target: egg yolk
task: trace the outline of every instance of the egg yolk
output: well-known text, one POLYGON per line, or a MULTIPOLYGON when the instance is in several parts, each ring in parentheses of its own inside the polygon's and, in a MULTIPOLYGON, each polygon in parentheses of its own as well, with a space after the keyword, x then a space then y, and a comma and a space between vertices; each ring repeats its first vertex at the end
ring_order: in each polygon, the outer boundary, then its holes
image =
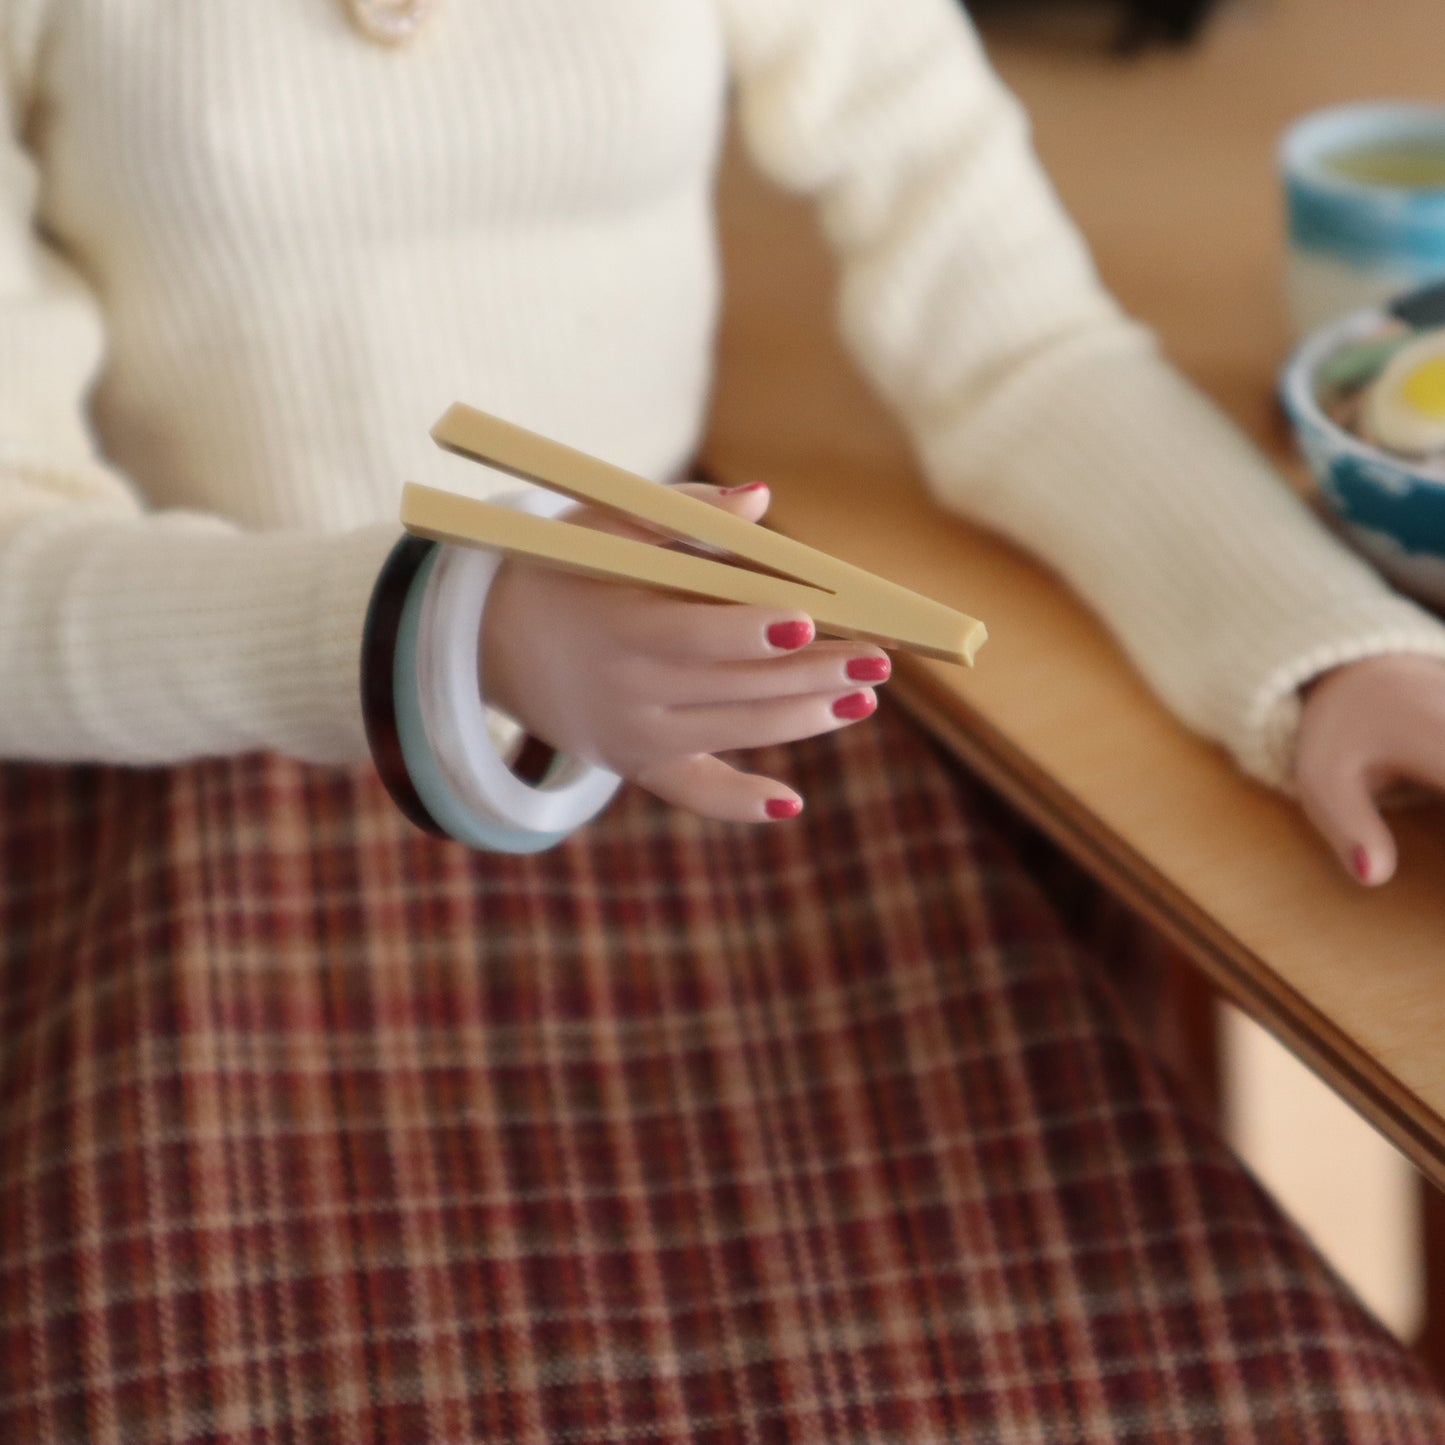
POLYGON ((1410 371, 1401 384, 1400 393, 1402 400, 1416 413, 1434 420, 1445 420, 1445 356, 1437 356, 1424 361, 1410 371))

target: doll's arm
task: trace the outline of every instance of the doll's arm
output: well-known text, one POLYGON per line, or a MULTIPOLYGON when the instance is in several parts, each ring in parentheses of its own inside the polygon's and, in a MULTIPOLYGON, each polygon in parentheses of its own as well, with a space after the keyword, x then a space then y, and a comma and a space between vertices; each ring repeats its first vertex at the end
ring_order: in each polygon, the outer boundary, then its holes
POLYGON ((1118 312, 1031 153, 1024 115, 993 73, 956 0, 718 0, 733 57, 743 132, 763 169, 790 188, 814 195, 842 266, 841 327, 862 366, 908 427, 938 498, 1045 557, 1101 615, 1159 694, 1193 728, 1227 745, 1246 770, 1280 787, 1290 783, 1302 683, 1357 659, 1393 652, 1445 657, 1445 627, 1395 595, 1319 527, 1242 435, 1157 355, 1151 336, 1118 312))
MULTIPOLYGON (((797 793, 776 779, 740 772, 715 754, 798 740, 836 729, 871 714, 877 705, 873 687, 888 677, 888 658, 879 648, 855 642, 815 641, 811 620, 803 613, 687 600, 513 560, 500 568, 484 610, 482 643, 486 700, 523 724, 528 732, 562 751, 622 775, 675 805, 728 821, 761 821, 795 816, 803 804, 797 793)), ((757 522, 770 499, 764 485, 723 492, 709 486, 687 485, 690 494, 757 522)), ((645 540, 661 541, 656 535, 583 509, 571 519, 645 540)))
POLYGON ((0 14, 0 123, 0 212, 0 696, 0 756, 147 763, 264 747, 322 761, 366 756, 359 706, 359 638, 369 592, 396 530, 391 526, 340 538, 247 534, 216 517, 147 510, 138 484, 105 463, 88 433, 85 399, 101 366, 104 343, 101 309, 80 271, 37 232, 36 199, 41 188, 35 160, 18 139, 32 100, 26 91, 34 40, 12 34, 15 17, 38 7, 7 5, 0 14))

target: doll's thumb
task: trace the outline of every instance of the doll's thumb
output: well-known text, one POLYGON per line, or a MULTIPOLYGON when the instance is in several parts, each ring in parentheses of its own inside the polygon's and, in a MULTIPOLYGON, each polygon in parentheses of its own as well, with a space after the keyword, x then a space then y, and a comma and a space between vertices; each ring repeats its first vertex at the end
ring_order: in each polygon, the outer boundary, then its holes
POLYGON ((1353 879, 1371 887, 1388 881, 1396 871, 1397 851, 1393 835, 1381 815, 1368 784, 1363 765, 1346 769, 1336 768, 1325 774, 1302 773, 1297 780, 1304 811, 1353 879))

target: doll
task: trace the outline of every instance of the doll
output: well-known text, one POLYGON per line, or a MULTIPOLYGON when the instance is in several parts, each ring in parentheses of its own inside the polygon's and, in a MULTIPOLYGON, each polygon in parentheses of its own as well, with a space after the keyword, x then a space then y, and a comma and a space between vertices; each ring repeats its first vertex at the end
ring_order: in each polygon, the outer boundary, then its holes
MULTIPOLYGON (((1298 784, 1339 852, 1389 866, 1367 793, 1383 768, 1414 768, 1386 714, 1414 712, 1421 749, 1436 736, 1445 630, 1339 550, 1109 298, 1028 150, 1026 127, 953 0, 247 0, 247 4, 3 0, 0 284, 0 959, 0 1440, 63 1442, 779 1440, 1445 1438, 1445 1403, 1172 1089, 1119 1005, 1102 940, 1078 933, 1038 881, 1020 825, 887 703, 882 650, 814 639, 807 614, 681 602, 510 561, 497 568, 457 675, 534 736, 631 780, 608 809, 545 852, 484 851, 417 831, 392 804, 369 761, 361 695, 365 619, 396 544, 399 482, 446 481, 425 430, 456 397, 659 482, 685 484, 707 404, 717 287, 712 182, 730 93, 752 152, 778 182, 815 195, 844 266, 841 327, 909 428, 938 499, 1038 550, 1079 590, 1178 714, 1275 787, 1298 784)), ((699 495, 756 522, 766 490, 699 495)))

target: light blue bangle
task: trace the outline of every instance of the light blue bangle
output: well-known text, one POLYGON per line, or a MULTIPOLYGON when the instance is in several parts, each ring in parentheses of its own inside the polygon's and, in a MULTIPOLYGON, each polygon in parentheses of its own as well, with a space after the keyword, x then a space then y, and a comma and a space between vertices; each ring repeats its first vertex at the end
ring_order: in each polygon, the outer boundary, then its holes
POLYGON ((541 852, 558 844, 570 836, 569 832, 542 832, 504 827, 479 817, 460 803, 441 774, 426 735, 418 690, 418 635, 424 595, 440 552, 434 549, 416 573, 409 589, 399 622, 394 659, 393 681, 397 732, 407 771, 419 798, 438 825, 452 838, 475 848, 518 854, 541 852))

